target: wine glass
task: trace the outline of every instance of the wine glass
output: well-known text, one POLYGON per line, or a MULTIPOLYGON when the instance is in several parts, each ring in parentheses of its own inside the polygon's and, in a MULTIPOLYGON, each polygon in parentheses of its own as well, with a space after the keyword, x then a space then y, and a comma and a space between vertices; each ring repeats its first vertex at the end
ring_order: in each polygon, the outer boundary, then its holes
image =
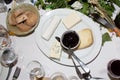
POLYGON ((7 10, 7 6, 5 4, 4 0, 0 0, 0 13, 8 11, 7 10))
POLYGON ((6 76, 6 80, 8 80, 12 70, 13 66, 15 66, 18 60, 18 56, 17 55, 12 48, 7 48, 3 50, 0 57, 0 61, 2 65, 9 68, 7 78, 6 76))
POLYGON ((0 25, 0 50, 2 50, 10 46, 11 44, 11 40, 7 31, 3 26, 4 25, 0 25))
POLYGON ((61 72, 56 72, 52 74, 50 78, 52 79, 50 80, 68 80, 65 74, 61 72))
POLYGON ((71 76, 70 75, 69 80, 78 80, 80 79, 76 76, 71 76))
POLYGON ((41 62, 39 62, 35 60, 34 60, 29 63, 28 64, 26 68, 27 70, 27 72, 29 76, 30 80, 34 80, 39 78, 39 79, 44 77, 45 73, 43 67, 40 63, 41 62))

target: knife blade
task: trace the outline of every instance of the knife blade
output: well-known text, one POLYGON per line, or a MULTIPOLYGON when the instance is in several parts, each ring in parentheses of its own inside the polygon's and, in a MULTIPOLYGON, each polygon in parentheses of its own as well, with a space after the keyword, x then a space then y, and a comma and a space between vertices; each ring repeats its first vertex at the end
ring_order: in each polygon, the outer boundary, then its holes
POLYGON ((101 17, 100 15, 96 13, 92 13, 90 16, 92 19, 106 27, 112 29, 117 35, 118 36, 120 37, 120 32, 119 28, 116 27, 115 24, 113 24, 109 23, 106 19, 101 17))

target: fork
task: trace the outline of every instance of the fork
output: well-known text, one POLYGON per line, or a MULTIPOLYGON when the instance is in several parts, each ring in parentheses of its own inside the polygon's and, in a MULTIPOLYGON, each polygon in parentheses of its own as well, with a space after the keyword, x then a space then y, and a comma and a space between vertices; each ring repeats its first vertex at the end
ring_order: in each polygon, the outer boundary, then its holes
POLYGON ((69 56, 72 60, 73 63, 75 67, 76 72, 79 78, 82 79, 88 80, 93 79, 100 80, 98 79, 102 79, 104 78, 96 77, 92 77, 90 73, 90 70, 85 63, 80 60, 74 53, 73 50, 72 51, 69 47, 68 52, 69 56), (80 65, 80 66, 84 72, 83 74, 81 73, 79 69, 74 60, 75 59, 80 65), (73 60, 73 58, 74 58, 74 59, 73 60))
MULTIPOLYGON (((79 59, 74 53, 72 49, 71 50, 69 46, 69 50, 68 48, 67 53, 69 57, 70 58, 71 58, 73 63, 75 67, 75 68, 77 74, 80 79, 90 80, 91 78, 94 79, 104 79, 102 78, 96 77, 92 77, 90 74, 90 70, 86 65, 86 64, 79 59), (75 59, 76 59, 76 60, 80 65, 80 66, 85 73, 82 74, 79 69, 74 60, 75 59), (74 56, 74 59, 73 58, 74 56)), ((57 37, 55 37, 58 42, 60 42, 60 38, 56 36, 57 37)))
POLYGON ((71 59, 75 67, 76 72, 79 78, 82 79, 83 77, 83 76, 75 62, 72 55, 73 53, 71 49, 69 47, 68 52, 69 58, 71 59))
POLYGON ((81 60, 74 54, 73 50, 69 48, 68 51, 69 56, 73 56, 75 60, 79 63, 81 68, 82 68, 85 73, 90 73, 90 70, 85 63, 81 60))
POLYGON ((72 51, 69 47, 67 54, 68 52, 69 58, 71 58, 72 61, 75 67, 76 72, 79 78, 82 79, 84 78, 85 80, 85 76, 86 77, 90 76, 89 72, 90 74, 90 69, 79 59, 75 54, 74 56, 73 49, 72 51), (74 60, 75 59, 80 65, 80 66, 85 73, 84 74, 84 75, 81 73, 79 69, 74 60), (73 60, 73 58, 74 58, 74 59, 73 60))

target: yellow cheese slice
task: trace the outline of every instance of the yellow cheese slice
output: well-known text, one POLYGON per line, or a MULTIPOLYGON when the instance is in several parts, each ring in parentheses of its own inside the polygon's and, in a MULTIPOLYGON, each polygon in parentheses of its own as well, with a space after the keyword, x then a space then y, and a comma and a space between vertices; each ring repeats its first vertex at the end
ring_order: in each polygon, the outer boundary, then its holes
POLYGON ((78 48, 79 49, 87 48, 88 47, 92 45, 94 41, 93 39, 93 35, 91 29, 85 28, 87 29, 84 29, 78 32, 80 39, 80 44, 78 48))

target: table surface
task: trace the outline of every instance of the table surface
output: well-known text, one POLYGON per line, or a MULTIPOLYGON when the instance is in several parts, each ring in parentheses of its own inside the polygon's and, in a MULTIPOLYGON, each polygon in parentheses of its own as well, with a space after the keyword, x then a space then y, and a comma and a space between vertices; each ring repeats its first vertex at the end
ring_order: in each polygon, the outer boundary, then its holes
MULTIPOLYGON (((21 73, 18 79, 19 80, 29 80, 29 78, 26 73, 26 67, 29 62, 35 60, 39 61, 42 65, 45 71, 45 75, 46 77, 50 77, 54 72, 60 72, 64 73, 67 77, 68 79, 71 76, 77 76, 76 72, 75 71, 74 67, 71 67, 63 66, 52 61, 45 56, 40 50, 36 44, 35 38, 35 34, 33 31, 33 33, 29 35, 24 37, 10 36, 12 40, 13 44, 12 45, 14 46, 15 50, 17 50, 19 57, 20 55, 21 61, 19 60, 17 64, 14 66, 9 80, 12 80, 13 72, 14 74, 15 69, 17 66, 21 68, 21 73)), ((101 77, 105 79, 103 80, 110 80, 107 73, 107 63, 111 60, 115 58, 120 59, 120 38, 115 36, 114 34, 113 36, 111 32, 110 34, 112 38, 112 41, 110 41, 106 42, 102 48, 98 57, 91 63, 87 65, 90 69, 91 71, 91 75, 98 77, 101 77)), ((7 13, 0 13, 0 24, 2 24, 5 28, 6 26, 6 17, 7 13)), ((0 80, 5 80, 8 70, 8 68, 3 67, 3 70, 1 75, 0 76, 0 80)), ((41 15, 44 15, 45 11, 44 10, 40 10, 41 15)), ((103 32, 108 30, 104 29, 103 29, 102 33, 103 32)))

